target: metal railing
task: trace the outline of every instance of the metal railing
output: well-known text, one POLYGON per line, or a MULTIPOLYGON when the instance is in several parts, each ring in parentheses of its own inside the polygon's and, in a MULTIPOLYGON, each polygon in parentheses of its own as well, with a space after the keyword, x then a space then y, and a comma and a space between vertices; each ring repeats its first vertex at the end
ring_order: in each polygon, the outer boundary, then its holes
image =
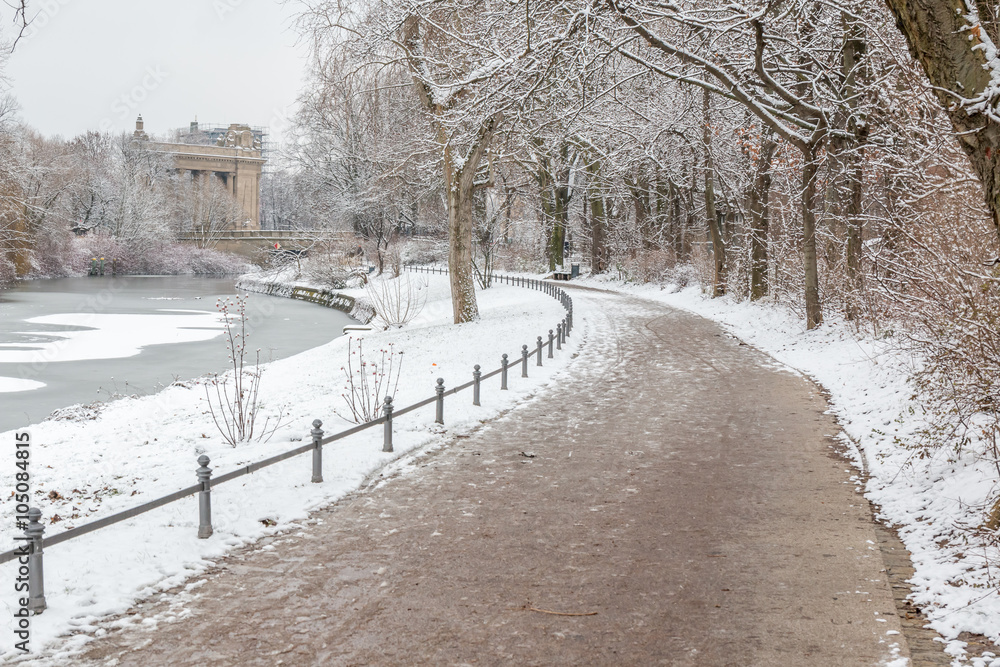
POLYGON ((200 240, 204 239, 239 240, 245 239, 254 240, 279 240, 290 239, 295 240, 306 239, 311 240, 324 239, 348 240, 358 237, 352 232, 321 230, 254 230, 240 229, 208 229, 200 230, 196 229, 179 232, 178 240, 200 240))
MULTIPOLYGON (((28 608, 31 613, 40 614, 47 606, 44 590, 43 563, 44 549, 129 519, 195 494, 199 496, 199 518, 198 537, 204 539, 212 536, 211 503, 212 488, 307 452, 312 451, 311 483, 323 482, 322 447, 380 424, 384 424, 382 452, 393 452, 393 420, 430 404, 435 403, 435 423, 444 424, 444 397, 473 388, 473 405, 480 406, 481 382, 497 375, 501 376, 501 390, 507 390, 511 360, 505 352, 497 369, 483 373, 479 364, 474 366, 471 381, 446 389, 442 378, 437 379, 434 396, 400 409, 394 407, 391 396, 386 396, 380 417, 328 436, 322 431, 322 420, 312 421, 311 442, 288 451, 236 469, 213 478, 209 457, 203 454, 197 458, 196 484, 159 498, 46 538, 40 509, 32 507, 27 513, 28 521, 23 527, 25 535, 14 538, 22 545, 0 554, 0 564, 17 559, 22 567, 27 567, 29 588, 28 608)), ((494 282, 539 290, 558 300, 567 314, 545 337, 539 335, 534 346, 522 345, 519 357, 522 377, 528 377, 529 357, 534 356, 536 366, 543 366, 543 353, 547 351, 547 358, 553 358, 554 350, 561 350, 573 327, 573 301, 563 289, 544 281, 516 276, 494 275, 494 282)), ((442 274, 448 274, 447 269, 407 265, 406 271, 442 274)))

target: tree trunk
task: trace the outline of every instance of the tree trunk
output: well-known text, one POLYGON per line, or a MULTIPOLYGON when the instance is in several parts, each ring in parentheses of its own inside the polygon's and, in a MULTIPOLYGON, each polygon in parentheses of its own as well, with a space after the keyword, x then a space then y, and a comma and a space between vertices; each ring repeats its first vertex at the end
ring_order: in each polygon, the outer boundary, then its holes
POLYGON ((769 193, 772 177, 771 168, 773 156, 777 146, 773 138, 769 137, 763 141, 756 167, 754 179, 750 189, 749 206, 751 217, 750 234, 751 256, 751 273, 750 300, 757 300, 767 295, 769 291, 769 265, 768 250, 769 228, 769 193))
POLYGON ((552 230, 550 238, 550 264, 549 269, 554 270, 565 262, 564 251, 569 208, 569 169, 563 171, 556 175, 553 190, 552 230))
POLYGON ((860 149, 853 152, 850 157, 849 168, 849 193, 846 210, 847 224, 846 264, 848 278, 853 288, 861 288, 863 284, 863 274, 861 270, 862 243, 863 237, 863 165, 860 149))
POLYGON ((596 274, 603 273, 608 267, 608 256, 606 244, 606 230, 607 226, 603 188, 599 184, 601 165, 597 160, 592 160, 587 166, 589 179, 588 188, 588 196, 590 203, 591 241, 591 273, 596 274))
POLYGON ((813 329, 822 324, 822 312, 819 294, 816 242, 816 228, 817 176, 818 166, 816 161, 815 146, 810 145, 804 154, 802 207, 803 229, 803 256, 805 276, 806 329, 813 329))
POLYGON ((478 318, 478 310, 472 266, 472 231, 473 201, 472 192, 457 186, 448 188, 449 272, 453 308, 454 322, 459 323, 472 321, 478 318))
POLYGON ((428 65, 421 55, 423 51, 420 41, 420 18, 411 14, 404 21, 401 31, 402 42, 405 46, 415 91, 423 106, 433 115, 439 143, 443 149, 444 175, 448 213, 449 243, 449 273, 451 286, 454 323, 469 322, 478 318, 473 265, 473 193, 477 187, 475 176, 502 116, 501 112, 494 113, 483 120, 459 168, 455 167, 453 148, 446 124, 447 109, 437 102, 429 84, 420 77, 428 65))
MULTIPOLYGON (((981 25, 972 26, 966 19, 967 12, 963 3, 952 0, 886 0, 896 19, 897 25, 907 40, 911 54, 921 63, 940 102, 950 118, 960 144, 968 156, 983 186, 986 203, 1000 234, 1000 125, 983 112, 997 113, 995 94, 989 92, 992 72, 984 54, 984 44, 980 37, 981 25)), ((988 30, 993 27, 990 16, 982 16, 988 30)))
POLYGON ((454 320, 455 324, 472 321, 478 318, 478 309, 475 292, 475 282, 472 262, 473 250, 473 207, 474 193, 478 186, 475 181, 475 175, 490 143, 501 115, 495 114, 483 123, 460 168, 455 169, 452 150, 446 143, 444 150, 444 166, 447 195, 449 239, 449 272, 451 288, 454 320))
MULTIPOLYGON (((864 146, 868 138, 867 124, 859 124, 856 111, 858 80, 864 85, 868 84, 870 69, 866 60, 868 51, 863 25, 845 12, 842 16, 845 35, 843 53, 844 92, 851 109, 851 115, 846 126, 857 138, 853 149, 848 155, 845 170, 848 180, 847 200, 844 209, 847 222, 846 269, 851 287, 859 290, 862 286, 861 258, 863 234, 863 179, 864 171, 863 160, 864 146)), ((855 315, 853 306, 848 306, 847 319, 854 319, 855 315)))
POLYGON ((727 275, 726 252, 721 226, 716 211, 714 185, 714 164, 711 153, 711 139, 712 133, 709 121, 710 94, 706 88, 703 99, 703 139, 705 151, 704 160, 704 196, 707 221, 710 233, 714 263, 713 288, 713 298, 726 294, 727 275))

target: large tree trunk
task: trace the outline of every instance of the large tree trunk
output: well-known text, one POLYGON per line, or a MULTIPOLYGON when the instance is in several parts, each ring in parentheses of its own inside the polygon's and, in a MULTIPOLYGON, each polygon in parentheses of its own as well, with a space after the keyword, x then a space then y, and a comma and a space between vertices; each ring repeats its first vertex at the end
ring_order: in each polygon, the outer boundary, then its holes
POLYGON ((965 3, 955 0, 886 0, 907 41, 912 55, 921 63, 940 102, 949 116, 960 144, 968 156, 984 188, 985 199, 1000 234, 1000 124, 989 119, 984 110, 996 113, 996 94, 991 91, 991 68, 985 56, 980 36, 984 26, 988 32, 994 27, 991 16, 983 16, 986 26, 969 25, 965 3))
POLYGON ((588 188, 588 196, 590 203, 591 237, 591 273, 596 274, 602 273, 608 268, 608 256, 606 244, 606 230, 607 226, 604 197, 604 192, 599 182, 601 166, 600 161, 592 160, 587 166, 589 179, 588 188))
POLYGON ((473 199, 472 192, 457 186, 448 189, 449 268, 454 320, 455 324, 478 319, 478 308, 475 293, 475 286, 472 265, 472 233, 473 199))
POLYGON ((714 164, 711 152, 711 141, 712 131, 709 123, 710 93, 706 88, 703 99, 703 139, 705 152, 704 157, 704 195, 707 223, 709 228, 714 260, 713 291, 713 297, 718 297, 726 294, 727 276, 726 251, 721 225, 716 212, 714 184, 714 164))
POLYGON ((482 185, 475 183, 475 175, 490 143, 501 115, 495 114, 484 122, 458 169, 454 168, 454 159, 451 148, 445 143, 444 156, 444 166, 447 195, 449 240, 449 268, 454 320, 455 324, 478 319, 478 308, 476 299, 474 274, 472 262, 473 248, 473 215, 474 191, 482 185))
POLYGON ((802 207, 803 229, 803 255, 805 278, 806 329, 817 328, 823 321, 819 293, 816 242, 816 218, 815 214, 817 201, 817 178, 818 166, 816 160, 815 147, 810 145, 808 151, 804 153, 802 207))
POLYGON ((749 206, 751 217, 750 234, 751 256, 751 273, 750 300, 757 300, 767 295, 769 290, 768 276, 769 272, 768 246, 769 228, 769 194, 772 177, 771 168, 773 156, 778 144, 769 136, 763 141, 757 163, 754 177, 749 194, 749 206))

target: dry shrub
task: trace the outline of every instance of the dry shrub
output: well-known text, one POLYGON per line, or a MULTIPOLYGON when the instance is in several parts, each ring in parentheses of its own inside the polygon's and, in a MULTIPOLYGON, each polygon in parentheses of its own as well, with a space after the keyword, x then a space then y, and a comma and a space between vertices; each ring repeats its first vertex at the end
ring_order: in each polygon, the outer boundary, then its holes
POLYGON ((399 253, 401 262, 408 264, 426 265, 439 264, 446 264, 448 259, 448 248, 447 241, 433 238, 409 238, 396 243, 399 253))
POLYGON ((630 282, 645 283, 664 283, 668 277, 668 273, 676 267, 676 256, 672 250, 652 249, 638 249, 621 257, 613 258, 620 279, 630 282))
POLYGON ((358 424, 372 421, 380 417, 386 397, 395 397, 399 382, 402 363, 402 351, 396 351, 392 342, 387 347, 378 350, 373 354, 367 354, 363 346, 363 339, 350 337, 348 343, 346 364, 340 368, 344 374, 345 384, 341 395, 347 409, 343 414, 334 408, 334 413, 344 419, 358 424))
POLYGON ((308 256, 300 260, 300 273, 305 279, 333 289, 343 289, 348 286, 350 280, 364 264, 364 254, 359 251, 359 243, 337 240, 318 240, 309 250, 308 256))
POLYGON ((542 245, 535 239, 517 238, 498 244, 495 250, 494 263, 494 270, 516 272, 537 272, 543 270, 546 266, 542 258, 544 254, 541 250, 542 245))
POLYGON ((426 302, 428 284, 426 279, 408 274, 391 279, 374 280, 366 285, 366 294, 378 317, 386 328, 394 327, 399 328, 411 321, 421 312, 426 302))

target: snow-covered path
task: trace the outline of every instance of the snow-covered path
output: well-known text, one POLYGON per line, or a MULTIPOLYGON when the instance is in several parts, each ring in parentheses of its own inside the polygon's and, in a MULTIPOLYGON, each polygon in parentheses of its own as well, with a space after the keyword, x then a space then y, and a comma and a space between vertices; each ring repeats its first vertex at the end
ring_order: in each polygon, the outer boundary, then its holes
POLYGON ((396 473, 314 515, 311 525, 224 558, 202 584, 136 609, 151 622, 95 639, 80 663, 125 665, 242 664, 610 664, 875 665, 907 655, 866 502, 851 480, 851 466, 836 454, 835 424, 814 386, 702 319, 639 298, 575 291, 580 356, 528 402, 471 434, 395 465, 396 473))

